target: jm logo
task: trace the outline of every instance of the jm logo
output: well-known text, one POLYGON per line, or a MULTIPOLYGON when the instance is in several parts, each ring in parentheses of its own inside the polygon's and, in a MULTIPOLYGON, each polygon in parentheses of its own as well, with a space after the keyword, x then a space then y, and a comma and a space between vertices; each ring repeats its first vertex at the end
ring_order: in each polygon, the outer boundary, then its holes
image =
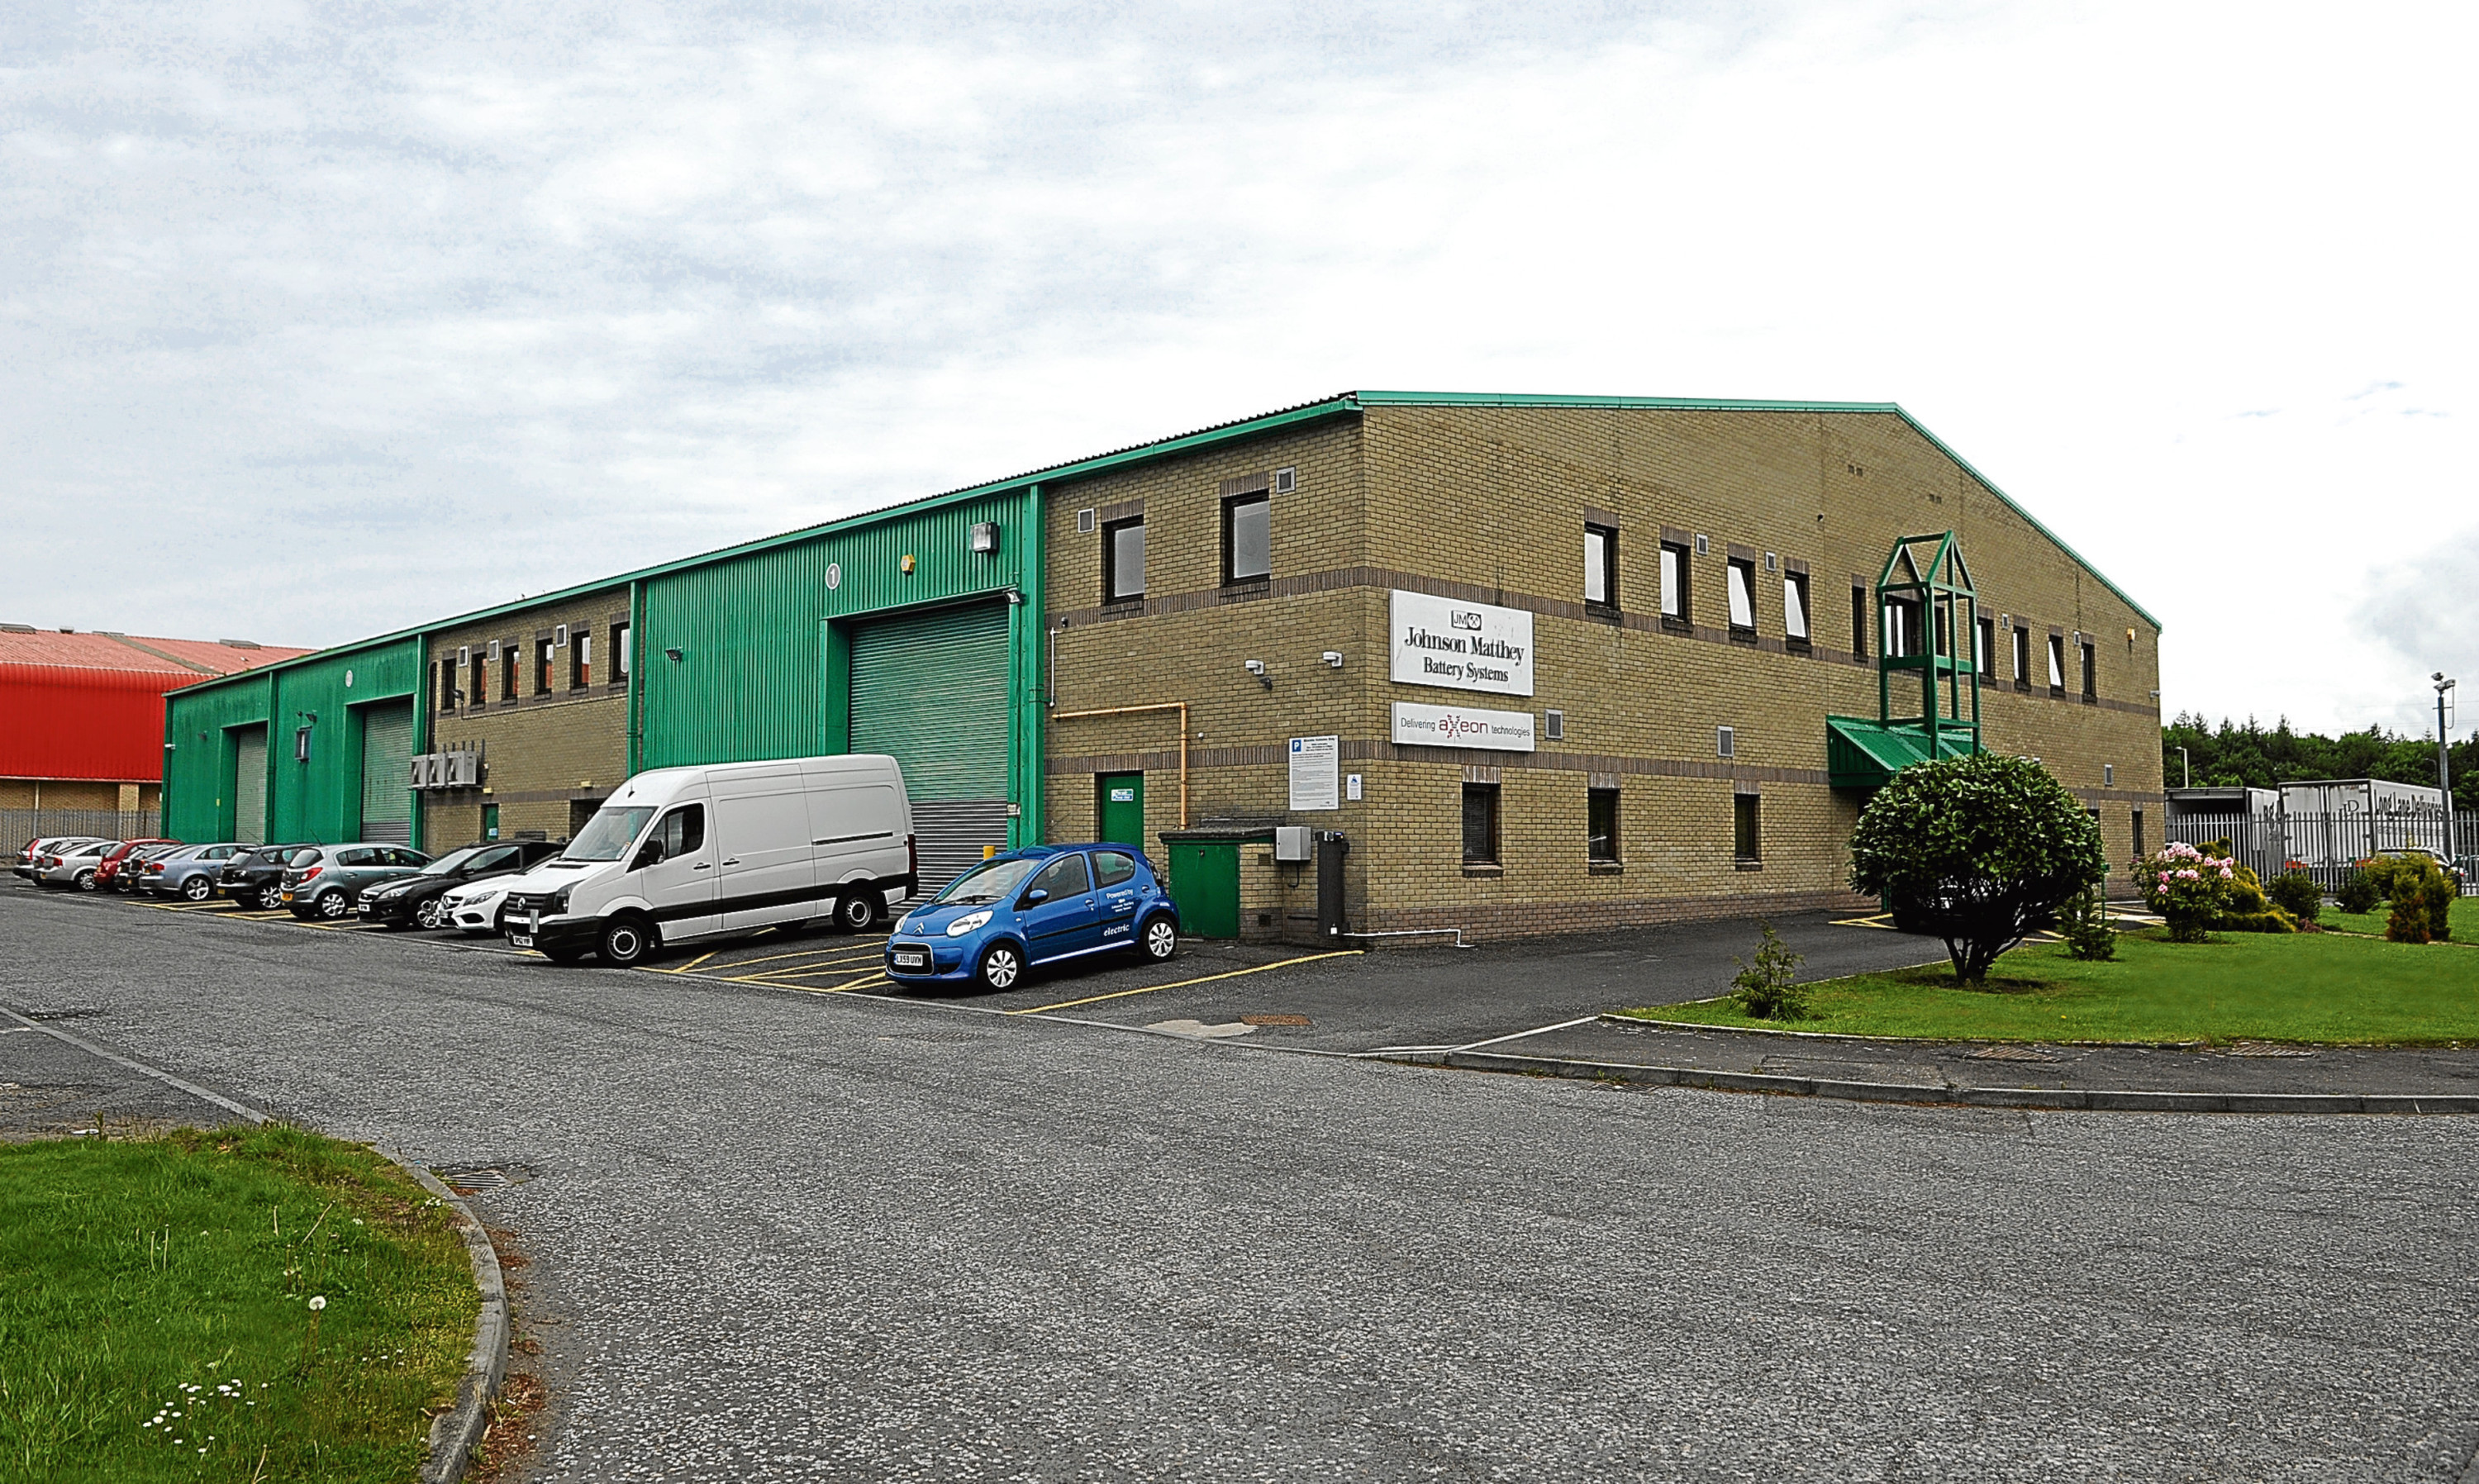
POLYGON ((1458 611, 1450 613, 1450 627, 1457 629, 1479 630, 1482 627, 1482 615, 1476 611, 1458 611))

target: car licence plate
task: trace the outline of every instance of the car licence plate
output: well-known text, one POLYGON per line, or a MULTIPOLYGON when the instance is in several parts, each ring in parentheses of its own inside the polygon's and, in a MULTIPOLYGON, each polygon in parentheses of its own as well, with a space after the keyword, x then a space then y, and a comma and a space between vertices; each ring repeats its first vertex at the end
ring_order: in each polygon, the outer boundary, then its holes
POLYGON ((900 968, 926 968, 929 963, 929 956, 924 950, 897 951, 893 956, 893 963, 900 968))
POLYGON ((523 949, 531 949, 534 945, 534 939, 530 934, 512 934, 509 940, 513 946, 523 949))

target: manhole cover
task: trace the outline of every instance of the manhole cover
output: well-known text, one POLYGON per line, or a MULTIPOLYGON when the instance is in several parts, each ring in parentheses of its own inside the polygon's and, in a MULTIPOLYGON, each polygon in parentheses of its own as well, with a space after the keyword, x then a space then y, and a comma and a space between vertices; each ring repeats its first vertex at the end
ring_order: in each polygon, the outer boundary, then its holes
POLYGON ((529 1166, 520 1164, 454 1164, 433 1167, 433 1173, 459 1195, 470 1195, 510 1188, 533 1179, 536 1172, 529 1166))
POLYGON ((1261 1013, 1257 1014, 1246 1014, 1240 1017, 1244 1024, 1260 1027, 1310 1027, 1314 1022, 1306 1015, 1285 1013, 1261 1013))
POLYGON ((1968 1054, 1969 1059, 2027 1062, 2050 1063, 2064 1061, 2063 1057, 2035 1047, 2016 1045, 1992 1045, 1968 1054))
POLYGON ((2232 1044, 2223 1053, 2228 1056, 2254 1058, 2312 1058, 2317 1054, 2313 1049, 2303 1047, 2271 1043, 2242 1043, 2232 1044))

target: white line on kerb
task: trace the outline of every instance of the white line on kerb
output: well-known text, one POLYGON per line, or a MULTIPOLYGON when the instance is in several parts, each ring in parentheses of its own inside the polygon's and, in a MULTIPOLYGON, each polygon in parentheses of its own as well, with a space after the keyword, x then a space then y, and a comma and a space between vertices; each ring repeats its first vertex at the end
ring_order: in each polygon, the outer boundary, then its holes
POLYGON ((41 1033, 128 1069, 164 1083, 185 1092, 233 1113, 254 1123, 268 1122, 268 1115, 216 1093, 169 1073, 128 1059, 53 1027, 1 1007, 0 1012, 18 1022, 20 1028, 41 1033))

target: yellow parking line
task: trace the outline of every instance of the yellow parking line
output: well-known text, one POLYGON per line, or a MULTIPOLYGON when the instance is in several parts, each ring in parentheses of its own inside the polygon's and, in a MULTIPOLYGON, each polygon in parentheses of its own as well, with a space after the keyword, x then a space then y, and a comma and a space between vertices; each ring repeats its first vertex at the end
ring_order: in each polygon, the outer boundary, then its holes
POLYGON ((1020 1015, 1052 1011, 1127 997, 1242 976, 1331 958, 1363 955, 1367 950, 1345 950, 1297 957, 1261 965, 1177 982, 1124 990, 1046 1006, 1009 1011, 1004 1013, 1020 1015))
POLYGON ((690 972, 704 962, 720 950, 714 950, 703 954, 684 964, 676 967, 652 969, 654 973, 679 974, 690 972))
POLYGON ((753 964, 817 956, 858 953, 862 958, 873 958, 877 956, 875 949, 866 949, 856 942, 838 945, 734 960, 730 962, 717 965, 717 968, 743 968, 753 964))

